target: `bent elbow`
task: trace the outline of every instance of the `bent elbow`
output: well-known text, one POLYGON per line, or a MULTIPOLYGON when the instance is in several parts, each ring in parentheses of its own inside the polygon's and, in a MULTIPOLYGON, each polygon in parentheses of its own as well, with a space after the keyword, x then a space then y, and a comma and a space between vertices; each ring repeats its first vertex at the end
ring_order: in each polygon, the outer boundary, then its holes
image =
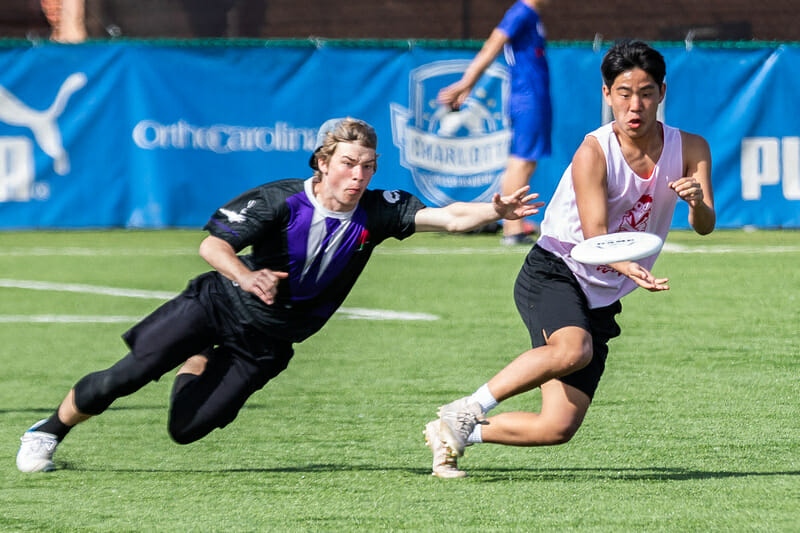
POLYGON ((695 216, 691 216, 689 220, 691 226, 698 235, 708 235, 715 229, 716 221, 716 216, 714 210, 710 210, 706 213, 699 213, 695 216))
POLYGON ((711 225, 710 227, 697 230, 696 231, 699 235, 704 236, 709 234, 713 232, 714 228, 714 225, 711 225))
POLYGON ((224 240, 209 234, 200 244, 198 251, 199 256, 210 263, 211 263, 214 258, 220 254, 231 253, 235 253, 235 252, 232 246, 224 240))
POLYGON ((203 259, 207 261, 212 252, 211 251, 212 246, 208 238, 205 238, 200 244, 198 250, 198 255, 203 259))
POLYGON ((696 233, 703 236, 712 233, 715 228, 715 218, 710 219, 712 220, 707 221, 703 224, 698 224, 694 226, 696 233))

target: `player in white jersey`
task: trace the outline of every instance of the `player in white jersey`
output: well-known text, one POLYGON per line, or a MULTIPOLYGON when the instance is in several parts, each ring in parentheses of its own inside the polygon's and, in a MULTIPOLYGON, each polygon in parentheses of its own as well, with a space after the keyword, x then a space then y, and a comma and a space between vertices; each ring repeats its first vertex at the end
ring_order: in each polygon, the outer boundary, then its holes
POLYGON ((620 41, 607 52, 601 65, 604 99, 612 109, 615 121, 587 135, 568 166, 546 211, 539 241, 527 256, 514 289, 516 304, 531 336, 532 348, 520 355, 471 395, 440 407, 438 420, 426 425, 426 438, 434 453, 434 474, 443 477, 463 477, 455 461, 469 444, 483 442, 521 446, 553 445, 568 442, 580 427, 604 370, 608 340, 621 333, 614 318, 621 310, 620 298, 639 287, 655 292, 668 290, 667 278, 656 278, 651 272, 656 256, 635 262, 625 261, 597 267, 576 263, 568 254, 575 244, 590 237, 622 231, 647 231, 666 237, 678 199, 689 204, 689 224, 702 236, 714 230, 715 218, 711 180, 710 148, 704 138, 672 128, 657 121, 657 109, 665 94, 665 62, 660 53, 641 41, 620 41), (542 392, 541 412, 507 412, 485 419, 485 414, 503 400, 538 387, 542 392))

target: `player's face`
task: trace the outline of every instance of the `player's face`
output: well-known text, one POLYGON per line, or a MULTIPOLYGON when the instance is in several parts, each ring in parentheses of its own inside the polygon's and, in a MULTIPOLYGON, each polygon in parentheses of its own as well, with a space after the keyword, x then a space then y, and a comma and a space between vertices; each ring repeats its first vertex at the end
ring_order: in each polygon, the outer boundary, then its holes
POLYGON ((657 122, 657 113, 658 105, 663 99, 666 87, 663 83, 660 87, 649 74, 640 68, 636 68, 624 72, 617 77, 611 87, 603 86, 603 92, 607 103, 612 109, 618 131, 632 138, 641 138, 653 132, 657 122))
POLYGON ((316 189, 317 198, 325 208, 335 211, 349 211, 355 208, 368 185, 377 168, 377 157, 374 149, 351 143, 339 143, 329 160, 319 160, 318 164, 323 178, 316 189))

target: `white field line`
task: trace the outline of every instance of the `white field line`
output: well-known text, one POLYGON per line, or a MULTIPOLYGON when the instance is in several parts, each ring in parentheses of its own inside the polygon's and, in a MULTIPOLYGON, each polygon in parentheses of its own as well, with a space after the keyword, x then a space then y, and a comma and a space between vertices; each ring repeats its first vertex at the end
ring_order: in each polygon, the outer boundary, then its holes
POLYGON ((12 247, 0 250, 0 256, 18 257, 35 256, 143 256, 153 257, 172 256, 184 256, 197 255, 197 248, 191 248, 157 249, 139 248, 95 248, 73 247, 20 247, 14 248, 12 247))
MULTIPOLYGON (((378 255, 504 255, 526 255, 529 249, 525 247, 503 247, 499 245, 495 247, 479 248, 455 248, 401 247, 390 249, 378 248, 374 253, 378 255)), ((689 246, 666 242, 663 247, 663 253, 696 254, 721 254, 738 253, 747 254, 770 253, 800 253, 800 246, 712 246, 703 245, 689 246)))
MULTIPOLYGON (((121 297, 161 300, 166 300, 176 296, 173 292, 130 289, 99 286, 23 280, 0 279, 0 287, 91 294, 121 297)), ((438 316, 425 313, 417 313, 386 310, 342 307, 337 312, 335 316, 339 318, 373 320, 411 320, 426 321, 439 320, 438 316)), ((85 317, 70 315, 34 315, 30 316, 12 315, 0 315, 0 322, 102 322, 137 322, 141 317, 110 316, 106 317, 85 317)))
POLYGON ((167 300, 175 296, 174 292, 130 289, 78 284, 72 284, 49 282, 22 280, 0 279, 0 287, 65 292, 70 292, 134 298, 167 300))
POLYGON ((800 246, 689 246, 666 242, 663 247, 663 252, 668 253, 691 254, 691 253, 712 254, 725 254, 734 253, 749 254, 772 253, 796 253, 800 252, 800 246))
POLYGON ((113 316, 69 315, 51 315, 0 315, 0 323, 128 323, 132 324, 138 322, 143 317, 129 316, 113 316))
POLYGON ((434 321, 440 318, 436 315, 424 313, 401 312, 386 310, 358 308, 350 308, 340 307, 336 314, 339 318, 354 319, 377 320, 406 320, 429 321, 434 321))
MULTIPOLYGON (((154 257, 185 256, 197 255, 197 249, 186 248, 176 249, 157 249, 135 248, 113 249, 70 247, 43 247, 31 248, 20 247, 0 249, 0 257, 30 257, 53 256, 73 257, 94 256, 131 256, 154 257)), ((522 247, 503 247, 498 245, 493 247, 472 248, 468 247, 456 248, 402 247, 395 249, 379 248, 373 253, 387 255, 467 255, 471 254, 492 255, 502 255, 509 254, 524 255, 529 249, 522 247)))
MULTIPOLYGON (((198 253, 193 248, 159 249, 134 248, 120 249, 69 247, 54 248, 50 247, 28 248, 19 247, 0 250, 0 256, 24 257, 29 256, 148 256, 152 257, 181 255, 188 256, 198 253)), ((56 291, 159 300, 168 300, 176 294, 171 292, 107 287, 90 285, 21 280, 0 279, 0 287, 56 291)), ((528 248, 494 246, 474 248, 467 247, 453 248, 415 247, 378 248, 375 254, 392 256, 405 255, 500 255, 507 254, 524 255, 528 248)), ((800 246, 689 246, 666 242, 663 249, 663 253, 690 254, 718 254, 739 253, 748 254, 771 253, 800 253, 800 246)), ((25 316, 11 315, 0 315, 0 323, 20 322, 63 323, 96 322, 117 323, 137 321, 140 317, 116 316, 38 315, 25 316)), ((423 313, 414 313, 356 308, 340 308, 336 317, 348 319, 384 320, 438 320, 439 316, 423 313)))
MULTIPOLYGON (((0 257, 69 256, 139 256, 154 257, 177 256, 192 256, 197 254, 197 250, 192 248, 157 249, 137 248, 123 248, 119 249, 68 247, 57 248, 51 247, 28 248, 19 247, 15 248, 0 249, 0 257)), ((499 245, 488 247, 474 247, 446 248, 402 246, 390 248, 382 247, 376 249, 375 254, 396 256, 401 255, 526 255, 528 247, 504 247, 499 245)), ((721 246, 705 245, 689 246, 667 242, 662 250, 666 253, 701 253, 715 254, 738 253, 800 253, 800 246, 721 246)))

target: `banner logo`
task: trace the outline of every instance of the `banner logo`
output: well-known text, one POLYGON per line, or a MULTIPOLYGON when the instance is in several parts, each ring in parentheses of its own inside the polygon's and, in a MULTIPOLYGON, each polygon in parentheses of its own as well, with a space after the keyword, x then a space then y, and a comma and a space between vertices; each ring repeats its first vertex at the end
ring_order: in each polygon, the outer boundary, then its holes
POLYGON ((788 137, 747 137, 741 140, 741 199, 749 201, 760 200, 762 196, 762 186, 776 186, 782 183, 783 197, 787 200, 800 200, 800 137, 792 136, 788 137))
POLYGON ((496 63, 489 67, 460 110, 454 111, 437 103, 436 98, 440 89, 458 80, 469 65, 470 60, 450 60, 430 63, 412 71, 409 78, 409 109, 392 102, 391 113, 393 140, 400 152, 400 164, 411 171, 415 184, 424 197, 435 205, 446 205, 456 201, 490 201, 493 194, 499 190, 501 177, 506 168, 511 139, 511 133, 506 108, 509 91, 510 75, 506 68, 496 63))
POLYGON ((152 119, 143 119, 138 122, 132 132, 132 138, 138 147, 147 150, 165 149, 176 150, 186 149, 208 151, 220 154, 244 152, 295 152, 299 151, 314 152, 317 130, 310 128, 297 128, 286 122, 277 122, 272 126, 261 126, 253 127, 224 124, 215 124, 208 126, 196 126, 184 120, 169 124, 164 124, 152 119))
MULTIPOLYGON (((87 79, 85 73, 74 73, 65 80, 59 89, 52 104, 44 112, 30 108, 3 86, 0 86, 0 121, 11 126, 28 128, 33 135, 33 139, 41 150, 53 160, 53 170, 60 175, 67 175, 70 170, 69 157, 64 147, 60 130, 57 121, 63 112, 70 97, 87 83, 87 79)), ((33 142, 27 137, 17 136, 13 137, 0 137, 0 202, 13 201, 28 201, 32 198, 46 198, 49 194, 49 187, 44 183, 34 183, 35 171, 33 142)))

